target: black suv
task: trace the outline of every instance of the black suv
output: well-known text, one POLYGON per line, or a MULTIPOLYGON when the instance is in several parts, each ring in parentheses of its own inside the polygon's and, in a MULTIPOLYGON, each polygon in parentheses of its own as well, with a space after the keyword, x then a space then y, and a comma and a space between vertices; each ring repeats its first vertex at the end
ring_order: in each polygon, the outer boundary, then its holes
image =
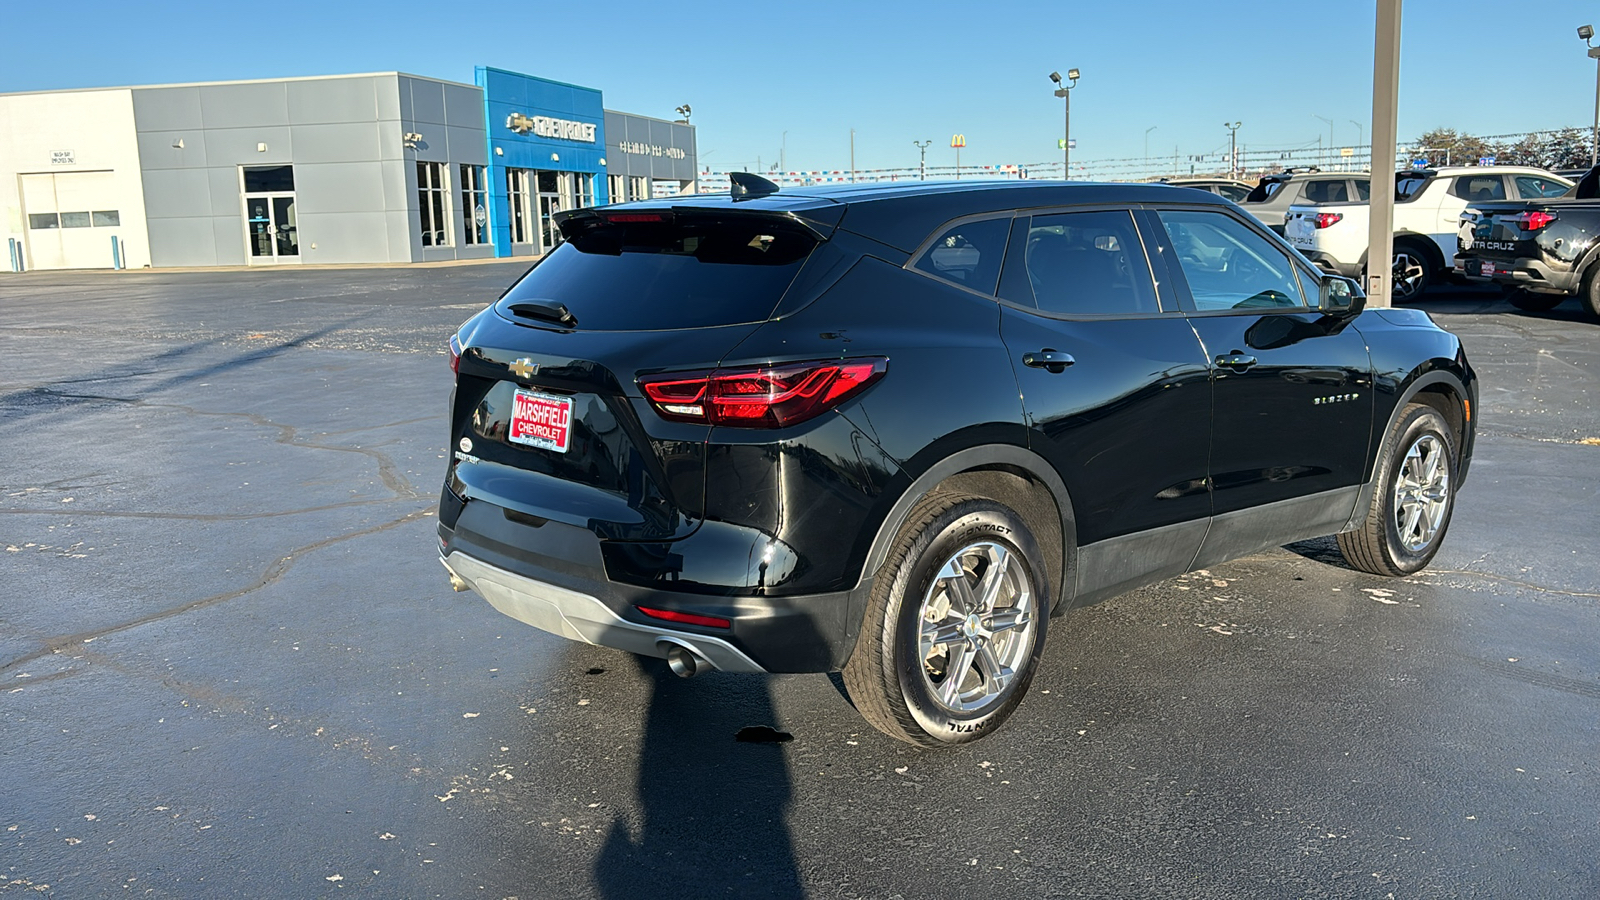
POLYGON ((450 340, 457 378, 449 427, 453 452, 440 502, 440 553, 457 590, 474 589, 504 614, 567 638, 665 658, 676 672, 842 672, 854 703, 872 724, 896 738, 931 746, 970 741, 994 729, 1020 703, 1039 660, 1050 617, 1160 579, 1291 541, 1334 533, 1352 566, 1388 576, 1418 571, 1438 550, 1472 454, 1476 380, 1458 340, 1417 310, 1367 310, 1355 283, 1322 274, 1232 204, 1208 192, 1157 185, 975 182, 782 190, 753 176, 736 176, 732 195, 682 197, 559 214, 564 242, 450 340))

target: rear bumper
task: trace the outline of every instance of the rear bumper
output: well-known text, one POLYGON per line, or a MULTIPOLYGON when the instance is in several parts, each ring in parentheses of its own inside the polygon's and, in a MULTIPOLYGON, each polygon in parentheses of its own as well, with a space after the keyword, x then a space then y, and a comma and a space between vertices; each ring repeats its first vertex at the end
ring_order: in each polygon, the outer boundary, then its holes
POLYGON ((441 560, 447 569, 501 612, 517 620, 564 638, 662 658, 672 645, 682 646, 723 671, 788 673, 833 671, 842 667, 853 650, 871 583, 869 578, 850 591, 779 597, 744 594, 714 595, 658 589, 613 581, 608 576, 600 540, 589 530, 552 521, 533 526, 506 517, 502 508, 474 499, 452 527, 439 526, 441 560), (717 628, 666 621, 644 615, 640 607, 725 619, 731 626, 717 628))
POLYGON ((1472 282, 1501 284, 1536 292, 1568 295, 1576 293, 1579 287, 1579 278, 1576 272, 1556 270, 1540 260, 1522 257, 1506 260, 1501 259, 1487 260, 1496 264, 1497 270, 1493 276, 1483 276, 1479 267, 1484 260, 1478 257, 1456 255, 1453 261, 1454 271, 1472 282))
POLYGON ((659 627, 650 627, 624 620, 596 597, 523 576, 489 564, 458 551, 440 559, 448 571, 507 616, 569 640, 610 647, 646 656, 664 657, 669 646, 685 647, 721 671, 761 672, 768 671, 725 639, 703 634, 688 634, 659 627))

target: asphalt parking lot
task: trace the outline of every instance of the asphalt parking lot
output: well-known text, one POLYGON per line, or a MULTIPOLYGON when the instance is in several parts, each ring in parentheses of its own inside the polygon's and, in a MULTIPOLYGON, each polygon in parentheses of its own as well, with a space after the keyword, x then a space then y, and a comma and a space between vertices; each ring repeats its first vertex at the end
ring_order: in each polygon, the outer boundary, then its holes
POLYGON ((924 753, 871 731, 826 676, 673 678, 663 665, 541 634, 450 588, 436 557, 433 515, 443 456, 447 334, 516 276, 521 263, 450 267, 226 272, 37 273, 0 279, 0 805, 0 893, 69 897, 1041 897, 1600 897, 1600 580, 1594 538, 1600 514, 1600 327, 1570 302, 1547 314, 1523 314, 1481 289, 1438 289, 1421 305, 1464 338, 1483 383, 1477 456, 1441 555, 1422 575, 1393 582, 1344 568, 1330 540, 1306 542, 1163 583, 1056 620, 1034 692, 1003 731, 964 750, 924 753), (793 735, 788 743, 736 742, 741 728, 766 725, 793 735))

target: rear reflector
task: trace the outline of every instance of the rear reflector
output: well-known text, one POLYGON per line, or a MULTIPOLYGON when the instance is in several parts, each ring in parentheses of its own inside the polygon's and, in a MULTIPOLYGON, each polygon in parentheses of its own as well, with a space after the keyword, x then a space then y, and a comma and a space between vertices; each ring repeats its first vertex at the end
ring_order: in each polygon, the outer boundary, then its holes
POLYGON ((459 375, 459 371, 460 361, 463 350, 459 339, 456 335, 452 335, 448 342, 450 357, 450 365, 453 373, 459 375))
POLYGON ((887 372, 887 358, 863 358, 859 359, 801 362, 768 367, 731 368, 697 372, 667 373, 641 378, 639 384, 659 414, 671 420, 755 428, 779 428, 803 422, 834 408, 863 391, 887 372))
POLYGON ((649 617, 672 622, 706 627, 726 629, 731 628, 731 622, 727 619, 668 610, 656 609, 638 606, 639 611, 649 617))

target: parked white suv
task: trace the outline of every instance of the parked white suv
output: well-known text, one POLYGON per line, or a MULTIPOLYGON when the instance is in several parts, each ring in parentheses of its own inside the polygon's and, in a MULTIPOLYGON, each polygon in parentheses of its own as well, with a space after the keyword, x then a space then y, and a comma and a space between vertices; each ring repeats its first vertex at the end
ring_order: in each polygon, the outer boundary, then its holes
MULTIPOLYGON (((1512 166, 1412 169, 1397 173, 1394 215, 1393 297, 1397 300, 1412 300, 1449 267, 1455 250, 1460 216, 1470 203, 1481 201, 1542 198, 1563 195, 1573 182, 1542 169, 1512 166)), ((1363 278, 1366 268, 1369 214, 1367 201, 1293 204, 1286 215, 1284 235, 1287 241, 1324 270, 1348 277, 1363 278)))

